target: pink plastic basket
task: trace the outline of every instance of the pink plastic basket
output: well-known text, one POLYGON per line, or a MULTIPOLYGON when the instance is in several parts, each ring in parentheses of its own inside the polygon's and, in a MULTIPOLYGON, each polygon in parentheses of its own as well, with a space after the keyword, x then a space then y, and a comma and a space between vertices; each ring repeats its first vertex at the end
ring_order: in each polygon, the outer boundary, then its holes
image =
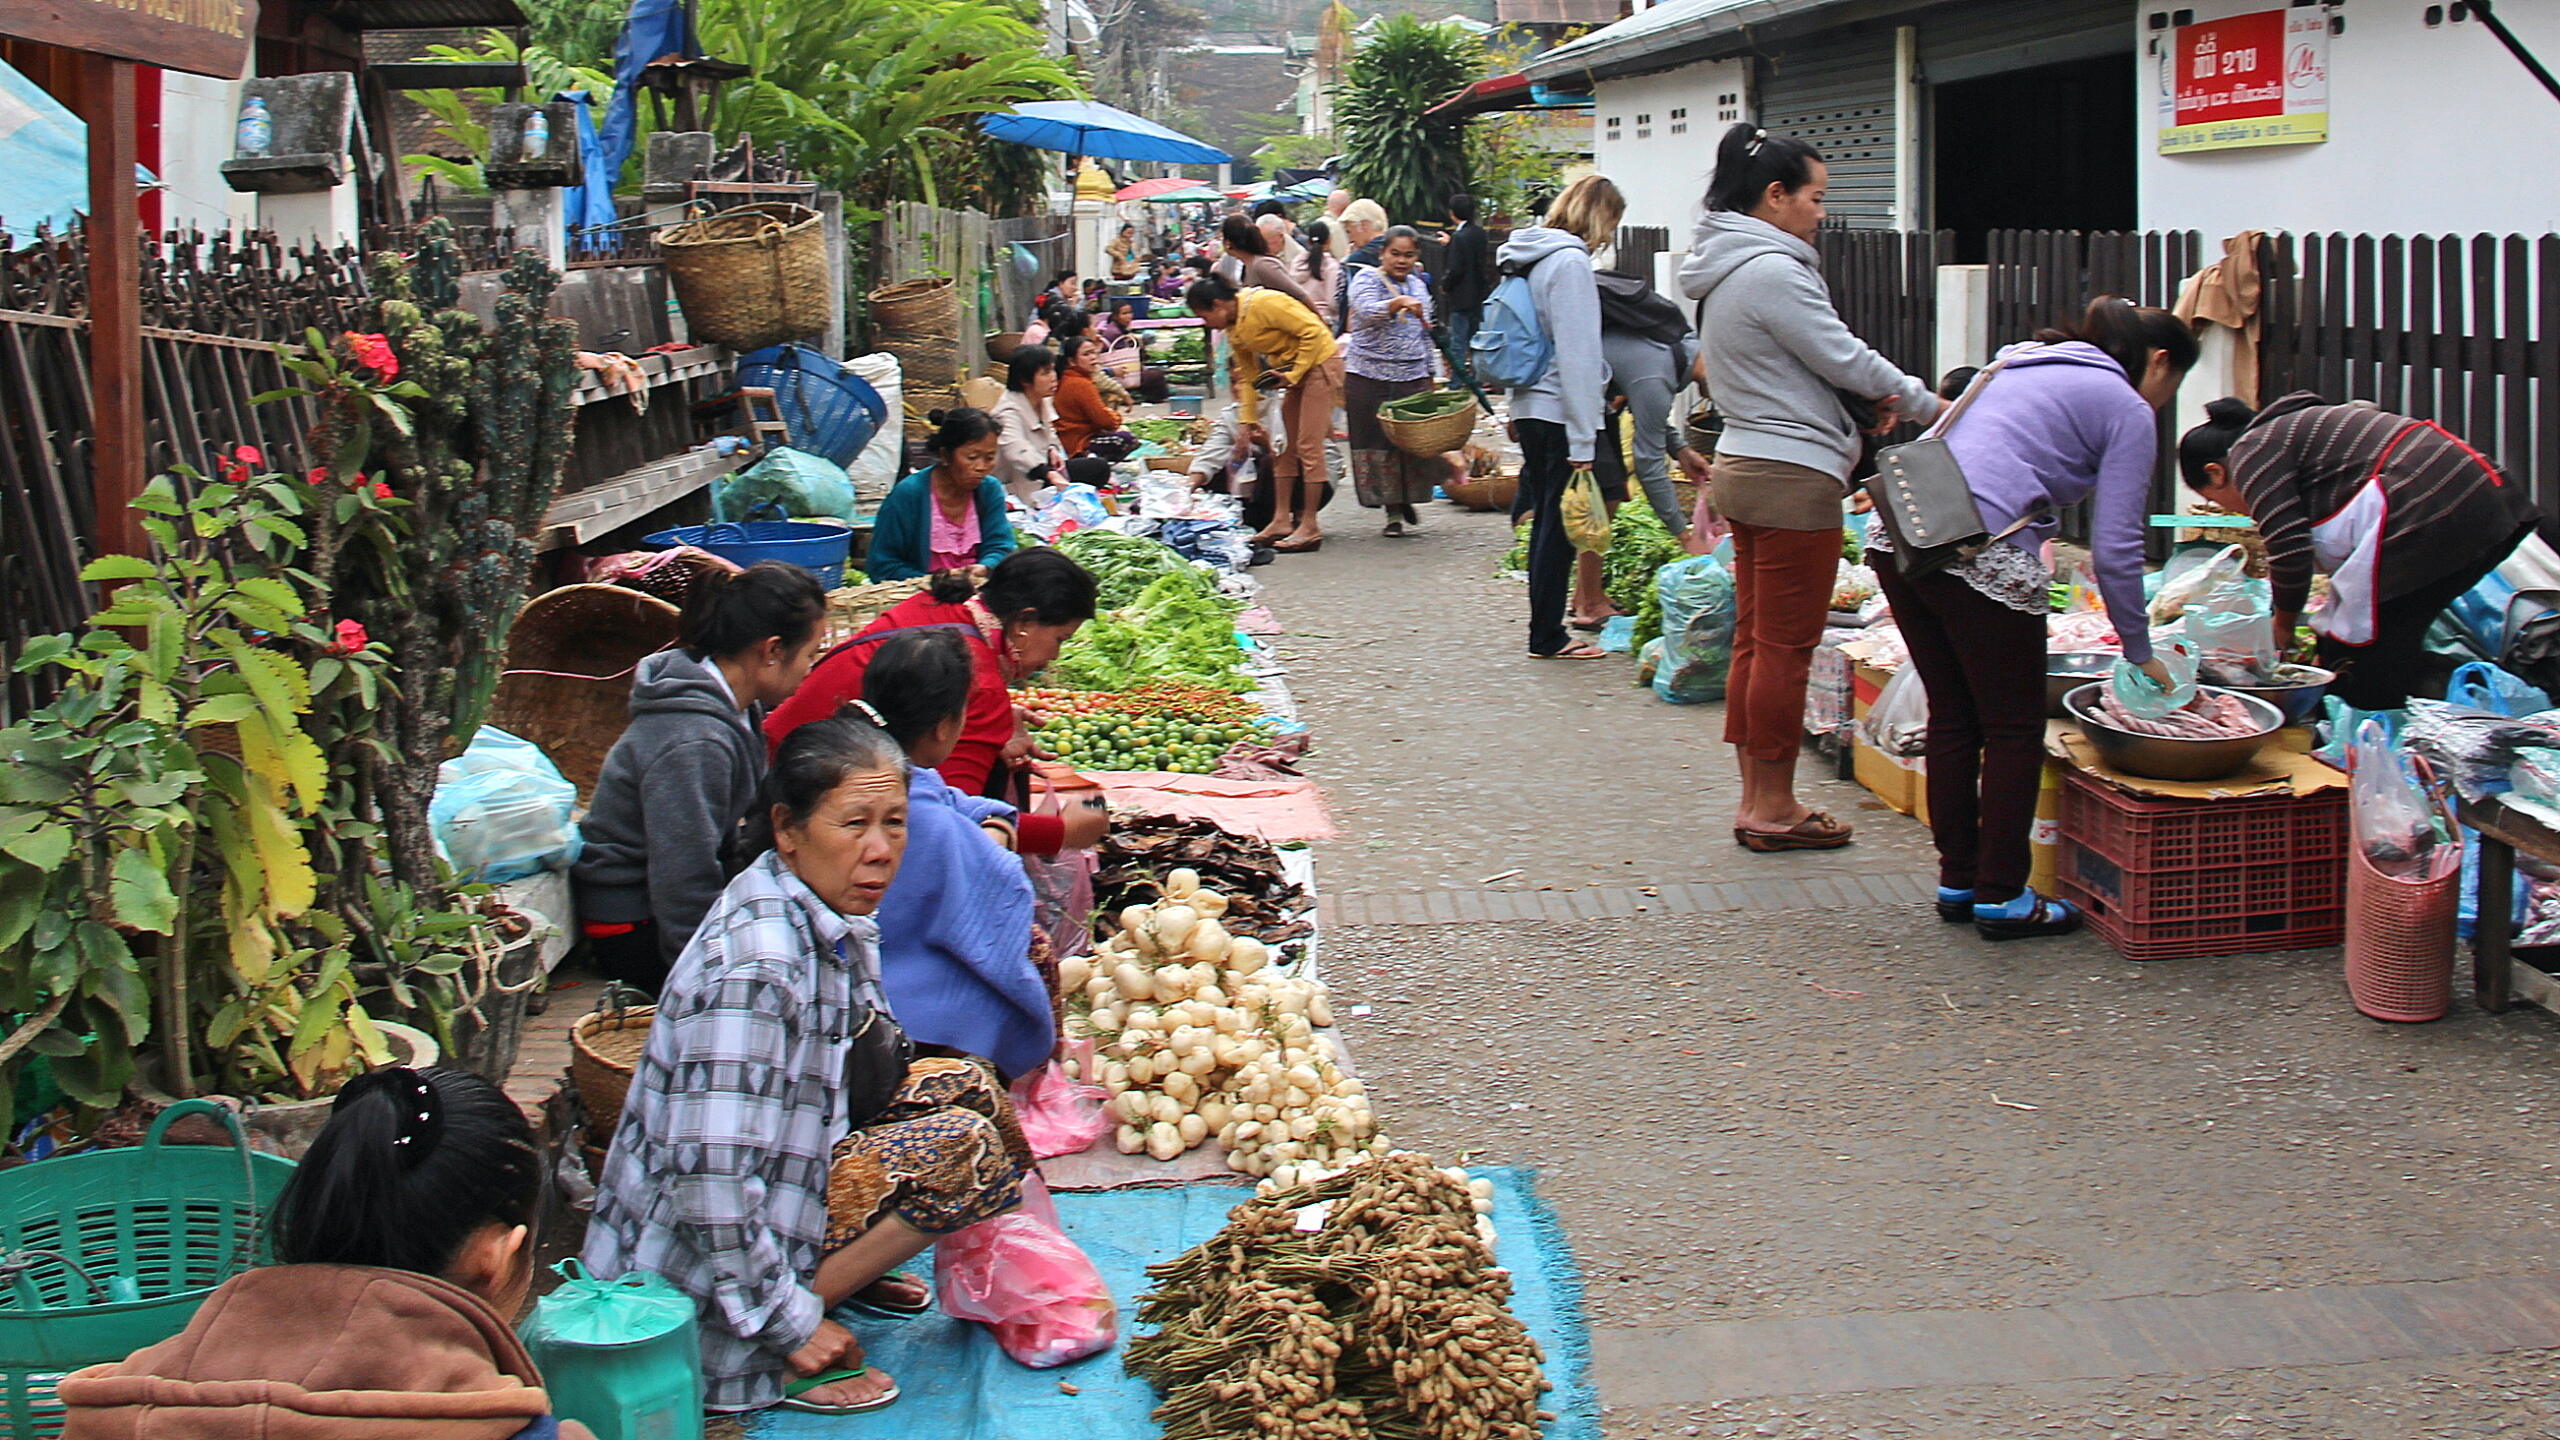
POLYGON ((2352 848, 2348 861, 2344 946, 2346 983, 2353 1006, 2368 1017, 2395 1022, 2424 1022, 2442 1018, 2451 1008, 2456 916, 2460 894, 2460 868, 2438 877, 2411 881, 2385 876, 2373 867, 2360 848, 2352 848))

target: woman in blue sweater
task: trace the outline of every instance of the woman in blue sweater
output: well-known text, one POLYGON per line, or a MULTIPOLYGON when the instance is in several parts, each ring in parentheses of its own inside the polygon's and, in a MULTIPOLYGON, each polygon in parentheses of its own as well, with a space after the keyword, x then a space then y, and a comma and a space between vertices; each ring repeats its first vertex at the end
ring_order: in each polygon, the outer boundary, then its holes
POLYGON ((1006 513, 1006 493, 994 475, 1001 439, 997 420, 982 409, 962 407, 930 416, 937 427, 927 443, 938 462, 901 480, 880 504, 864 566, 871 582, 925 577, 939 572, 992 566, 1018 547, 1006 513))

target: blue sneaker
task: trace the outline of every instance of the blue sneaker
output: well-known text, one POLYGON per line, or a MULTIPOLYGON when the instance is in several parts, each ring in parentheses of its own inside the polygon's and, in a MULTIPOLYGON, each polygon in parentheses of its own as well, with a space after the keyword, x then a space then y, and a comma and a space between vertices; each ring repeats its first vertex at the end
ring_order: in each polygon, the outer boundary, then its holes
POLYGON ((1939 886, 1936 892, 1936 907, 1939 918, 1945 923, 1958 924, 1970 922, 1975 919, 1974 891, 1970 888, 1959 890, 1939 886))
POLYGON ((1977 932, 1985 939, 1994 941, 2064 935, 2082 928, 2082 915, 2075 906, 2061 899, 2040 896, 2030 888, 2010 901, 2000 904, 1976 904, 1971 910, 1977 932))

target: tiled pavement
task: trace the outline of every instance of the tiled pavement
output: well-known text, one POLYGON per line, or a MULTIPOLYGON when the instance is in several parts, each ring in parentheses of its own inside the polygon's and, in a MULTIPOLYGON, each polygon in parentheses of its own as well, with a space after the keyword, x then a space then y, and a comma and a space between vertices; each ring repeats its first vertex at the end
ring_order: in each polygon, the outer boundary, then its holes
POLYGON ((1841 874, 1825 877, 1562 889, 1452 889, 1410 893, 1324 895, 1319 912, 1327 924, 1398 926, 1524 922, 1562 923, 1645 914, 1684 915, 1736 912, 1834 911, 1863 906, 1907 907, 1929 896, 1934 879, 1926 875, 1884 876, 1841 874))

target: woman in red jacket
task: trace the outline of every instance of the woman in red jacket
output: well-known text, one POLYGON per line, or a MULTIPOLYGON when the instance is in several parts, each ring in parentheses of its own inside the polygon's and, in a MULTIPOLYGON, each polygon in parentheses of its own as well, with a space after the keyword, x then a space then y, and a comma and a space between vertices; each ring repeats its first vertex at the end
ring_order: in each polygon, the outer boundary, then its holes
MULTIPOLYGON (((972 685, 961 739, 938 768, 948 785, 963 792, 1021 803, 1018 775, 1031 750, 1030 737, 1020 722, 1009 688, 1049 665, 1065 642, 1096 613, 1097 582, 1079 564, 1052 548, 1019 550, 996 565, 975 593, 964 571, 935 576, 931 590, 901 603, 821 659, 802 684, 764 723, 770 750, 801 725, 832 716, 862 695, 863 678, 880 638, 900 630, 931 627, 960 631, 973 653, 972 685)), ((1032 813, 1026 807, 1018 825, 1017 850, 1043 856, 1098 843, 1108 821, 1102 810, 1076 810, 1064 816, 1032 813)))

